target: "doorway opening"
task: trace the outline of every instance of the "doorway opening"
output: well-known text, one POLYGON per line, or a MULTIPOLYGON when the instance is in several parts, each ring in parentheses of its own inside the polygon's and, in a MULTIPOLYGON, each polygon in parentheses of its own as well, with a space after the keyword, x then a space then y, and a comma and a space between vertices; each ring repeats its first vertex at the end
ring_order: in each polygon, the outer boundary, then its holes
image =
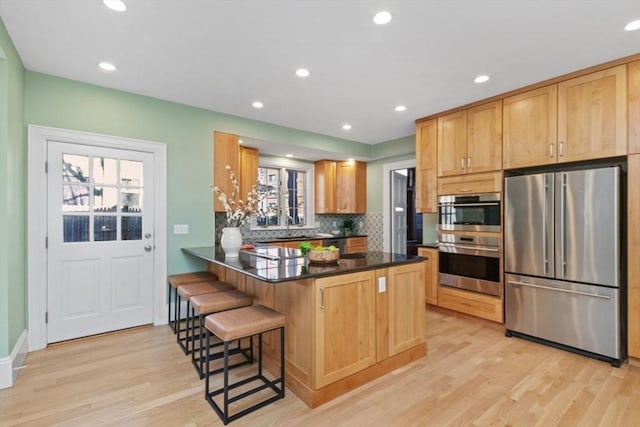
POLYGON ((423 243, 423 219, 422 214, 416 212, 416 192, 415 183, 416 169, 415 160, 407 160, 383 165, 383 243, 384 251, 412 255, 417 255, 417 247, 423 243))

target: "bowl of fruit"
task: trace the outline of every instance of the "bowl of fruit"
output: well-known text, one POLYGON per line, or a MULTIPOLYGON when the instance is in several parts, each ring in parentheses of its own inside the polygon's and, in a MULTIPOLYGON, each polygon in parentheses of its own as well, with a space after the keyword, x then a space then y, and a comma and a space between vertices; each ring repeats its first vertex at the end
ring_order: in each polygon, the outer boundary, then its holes
POLYGON ((339 258, 339 249, 333 245, 325 247, 326 246, 314 246, 308 242, 301 242, 299 247, 302 252, 303 256, 307 256, 311 263, 320 264, 327 264, 336 263, 339 258))

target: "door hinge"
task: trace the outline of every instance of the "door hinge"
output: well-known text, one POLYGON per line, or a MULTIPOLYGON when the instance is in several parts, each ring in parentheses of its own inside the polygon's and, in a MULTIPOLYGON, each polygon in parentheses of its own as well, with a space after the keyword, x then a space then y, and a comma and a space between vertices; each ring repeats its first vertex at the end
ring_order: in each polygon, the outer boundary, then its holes
POLYGON ((49 162, 45 161, 45 173, 48 173, 48 163, 49 162))
POLYGON ((46 236, 45 239, 45 248, 48 249, 48 236, 46 236))
POLYGON ((45 312, 45 324, 48 324, 48 312, 45 312))

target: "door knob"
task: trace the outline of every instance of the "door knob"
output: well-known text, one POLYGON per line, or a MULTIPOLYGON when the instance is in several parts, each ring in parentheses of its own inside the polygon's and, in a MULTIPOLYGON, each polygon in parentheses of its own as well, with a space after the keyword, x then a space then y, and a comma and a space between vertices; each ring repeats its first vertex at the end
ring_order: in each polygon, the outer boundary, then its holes
POLYGON ((151 245, 148 245, 144 246, 144 249, 146 252, 150 252, 152 250, 152 246, 151 245))

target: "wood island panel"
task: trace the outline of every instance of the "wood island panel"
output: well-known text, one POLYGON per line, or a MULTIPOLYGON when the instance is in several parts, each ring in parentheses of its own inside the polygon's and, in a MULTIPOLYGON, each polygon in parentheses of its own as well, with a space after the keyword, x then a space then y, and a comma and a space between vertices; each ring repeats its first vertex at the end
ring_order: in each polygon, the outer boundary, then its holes
POLYGON ((390 268, 387 278, 389 333, 389 355, 395 355, 418 345, 424 343, 424 302, 425 298, 424 287, 424 267, 422 263, 415 263, 390 268))

